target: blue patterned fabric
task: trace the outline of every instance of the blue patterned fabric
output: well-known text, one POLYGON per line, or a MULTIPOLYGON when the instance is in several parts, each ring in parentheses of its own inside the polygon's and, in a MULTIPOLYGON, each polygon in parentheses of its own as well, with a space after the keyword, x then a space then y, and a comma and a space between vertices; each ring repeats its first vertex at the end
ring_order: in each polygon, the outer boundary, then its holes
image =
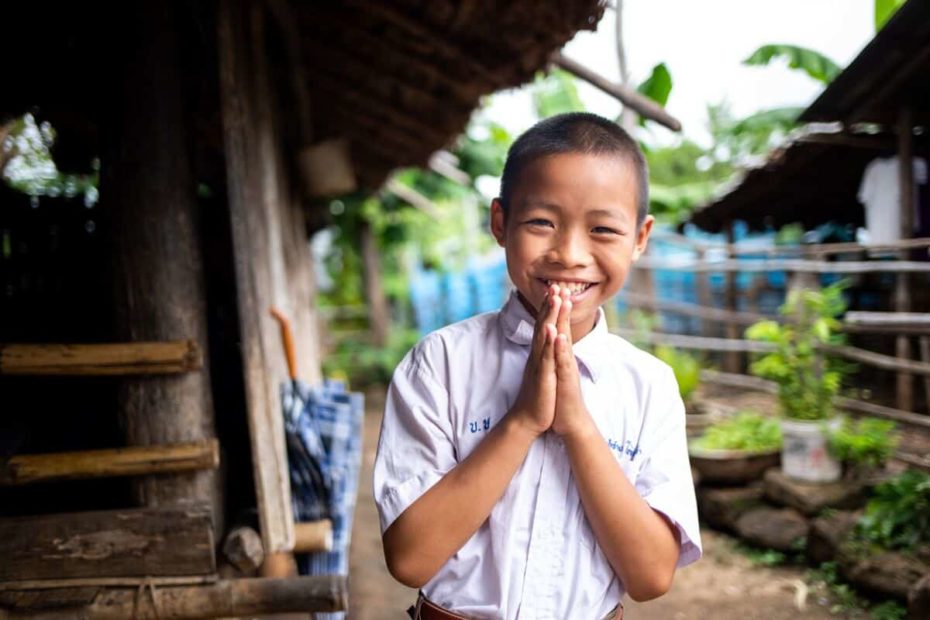
MULTIPOLYGON (((364 394, 347 391, 343 382, 328 380, 320 387, 311 387, 298 382, 282 385, 282 393, 294 515, 297 522, 331 519, 333 526, 333 551, 298 555, 296 560, 301 575, 348 574, 348 554, 361 465, 364 406, 364 394)), ((346 616, 344 612, 314 614, 317 620, 340 620, 346 616)))

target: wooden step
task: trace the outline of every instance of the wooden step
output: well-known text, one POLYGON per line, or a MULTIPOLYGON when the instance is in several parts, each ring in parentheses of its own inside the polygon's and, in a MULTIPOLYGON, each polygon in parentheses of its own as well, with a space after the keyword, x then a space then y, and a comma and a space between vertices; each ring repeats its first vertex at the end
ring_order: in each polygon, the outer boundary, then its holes
POLYGON ((165 474, 207 469, 216 469, 219 464, 219 446, 216 438, 202 441, 152 446, 140 446, 112 449, 15 456, 0 464, 0 486, 14 486, 46 481, 165 474))
POLYGON ((176 374, 199 370, 203 364, 201 350, 192 340, 179 341, 96 344, 0 344, 0 374, 11 375, 93 376, 105 375, 149 375, 176 374))

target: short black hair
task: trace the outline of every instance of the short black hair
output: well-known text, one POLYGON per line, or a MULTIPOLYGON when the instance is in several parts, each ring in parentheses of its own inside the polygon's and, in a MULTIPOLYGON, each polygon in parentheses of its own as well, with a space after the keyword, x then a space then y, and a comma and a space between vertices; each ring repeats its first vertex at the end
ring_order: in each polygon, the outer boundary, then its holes
POLYGON ((648 184, 648 167, 638 144, 627 132, 614 122, 594 114, 583 112, 573 112, 553 116, 539 122, 521 135, 510 147, 503 170, 499 199, 506 214, 509 210, 511 195, 525 167, 539 158, 559 154, 574 153, 617 156, 624 159, 634 167, 637 181, 637 227, 643 223, 649 211, 648 184))

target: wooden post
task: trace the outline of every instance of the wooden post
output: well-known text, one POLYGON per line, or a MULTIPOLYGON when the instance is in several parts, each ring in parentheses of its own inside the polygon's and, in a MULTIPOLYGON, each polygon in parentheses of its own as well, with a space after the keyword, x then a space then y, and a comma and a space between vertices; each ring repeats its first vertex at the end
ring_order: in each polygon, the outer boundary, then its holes
MULTIPOLYGON (((898 157, 899 167, 901 239, 909 239, 913 236, 914 186, 912 155, 912 112, 906 105, 899 113, 898 132, 898 157)), ((906 411, 912 411, 914 407, 914 387, 913 378, 907 373, 898 373, 896 382, 897 408, 906 411)), ((910 275, 900 271, 895 278, 894 307, 896 312, 910 312, 911 304, 909 285, 910 275)), ((911 359, 911 345, 906 335, 897 335, 896 340, 896 357, 903 359, 911 359)), ((907 260, 907 253, 902 251, 901 260, 907 260)))
MULTIPOLYGON (((121 24, 115 34, 109 83, 114 84, 114 108, 101 116, 109 121, 103 133, 101 197, 112 220, 116 336, 121 341, 150 341, 193 340, 202 351, 207 351, 206 301, 196 193, 190 157, 190 132, 182 70, 193 47, 186 44, 184 14, 175 2, 163 3, 129 3, 116 10, 112 18, 121 24)), ((178 376, 125 379, 120 388, 119 406, 128 444, 135 446, 206 440, 215 437, 213 405, 207 354, 202 371, 178 376)), ((151 476, 140 480, 135 489, 140 504, 153 507, 200 504, 212 507, 215 520, 221 516, 221 500, 214 471, 207 470, 169 476, 151 476)))
POLYGON ((369 223, 365 222, 360 226, 360 242, 362 254, 363 272, 366 296, 369 306, 369 313, 370 329, 373 343, 378 347, 382 347, 386 344, 390 322, 387 301, 385 297, 381 281, 381 266, 377 247, 377 243, 369 223))
POLYGON ((218 4, 218 45, 220 76, 220 99, 223 125, 229 220, 231 226, 244 381, 259 522, 266 557, 293 549, 294 529, 279 386, 289 378, 285 352, 278 326, 267 310, 273 305, 290 319, 293 328, 296 359, 305 380, 312 382, 320 379, 319 339, 313 309, 315 291, 305 217, 292 190, 299 184, 288 178, 282 135, 286 131, 276 113, 281 108, 280 91, 269 77, 269 61, 265 30, 265 4, 253 1, 222 0, 218 4))
MULTIPOLYGON (((697 297, 699 305, 705 308, 711 308, 713 305, 711 298, 709 282, 709 274, 705 272, 695 273, 695 284, 697 297)), ((718 333, 714 323, 706 320, 701 320, 701 335, 706 336, 714 336, 718 333)), ((696 249, 696 259, 699 263, 703 263, 706 257, 706 251, 702 246, 696 249)))
MULTIPOLYGON (((725 277, 726 287, 725 295, 726 307, 730 312, 734 312, 738 309, 737 301, 736 272, 728 270, 725 277)), ((724 361, 724 367, 727 372, 736 373, 741 372, 741 354, 737 351, 731 351, 726 353, 724 361)), ((727 242, 726 254, 728 260, 732 260, 734 255, 733 245, 735 241, 733 222, 728 220, 725 227, 727 242)), ((739 339, 741 336, 739 332, 739 326, 734 323, 730 322, 725 325, 725 337, 729 339, 739 339)))

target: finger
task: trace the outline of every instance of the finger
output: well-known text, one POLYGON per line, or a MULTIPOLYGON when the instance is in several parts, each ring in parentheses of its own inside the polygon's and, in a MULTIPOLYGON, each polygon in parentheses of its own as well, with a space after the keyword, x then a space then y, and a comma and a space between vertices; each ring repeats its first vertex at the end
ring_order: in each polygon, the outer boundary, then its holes
POLYGON ((571 343, 571 312, 573 305, 571 299, 564 299, 560 305, 560 310, 557 319, 558 334, 564 334, 569 339, 569 343, 571 343))
POLYGON ((549 286, 547 290, 542 302, 536 313, 536 321, 534 326, 534 330, 532 344, 531 356, 537 355, 541 350, 544 343, 544 331, 542 327, 545 323, 545 317, 548 315, 553 304, 554 296, 553 286, 549 286))
POLYGON ((559 381, 568 381, 577 376, 577 367, 575 358, 572 351, 572 347, 570 337, 564 334, 558 334, 556 338, 555 347, 555 361, 557 377, 559 381))
POLYGON ((551 304, 549 309, 545 316, 540 316, 537 322, 537 328, 538 332, 536 354, 540 353, 546 342, 546 330, 547 326, 555 326, 556 321, 562 302, 561 297, 554 294, 551 298, 551 304))
POLYGON ((554 372, 556 363, 555 358, 555 348, 558 335, 554 324, 550 323, 546 323, 543 330, 544 336, 544 345, 541 353, 539 367, 541 377, 546 376, 546 373, 554 372))

